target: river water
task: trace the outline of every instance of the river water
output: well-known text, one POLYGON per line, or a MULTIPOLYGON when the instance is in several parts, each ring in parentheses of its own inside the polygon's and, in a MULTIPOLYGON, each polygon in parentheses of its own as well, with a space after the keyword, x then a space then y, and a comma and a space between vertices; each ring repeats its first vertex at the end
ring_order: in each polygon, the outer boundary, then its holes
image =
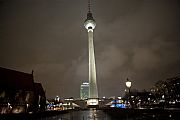
POLYGON ((128 111, 125 113, 122 112, 124 111, 119 112, 115 112, 115 116, 111 114, 111 117, 108 112, 103 112, 103 110, 89 109, 87 110, 71 111, 67 113, 49 117, 38 119, 35 120, 180 120, 180 111, 167 111, 161 112, 161 110, 156 111, 152 112, 147 112, 149 111, 143 112, 141 111, 137 112, 137 109, 134 115, 130 117, 129 114, 131 114, 130 111, 128 111))
POLYGON ((120 119, 111 118, 111 116, 110 116, 102 111, 103 110, 90 109, 89 110, 77 111, 73 111, 66 114, 59 115, 47 118, 40 119, 43 120, 118 120, 120 119))

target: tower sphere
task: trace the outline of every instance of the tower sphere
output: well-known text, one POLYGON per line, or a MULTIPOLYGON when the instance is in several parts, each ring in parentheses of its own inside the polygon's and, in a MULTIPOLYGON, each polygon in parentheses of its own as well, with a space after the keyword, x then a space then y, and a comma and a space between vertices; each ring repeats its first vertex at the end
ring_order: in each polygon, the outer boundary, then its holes
POLYGON ((87 30, 90 29, 94 29, 96 25, 95 21, 92 16, 92 13, 88 13, 87 15, 87 19, 85 20, 84 25, 87 30))
POLYGON ((87 30, 90 29, 94 29, 96 25, 95 21, 93 20, 89 20, 87 19, 84 24, 84 25, 87 30))

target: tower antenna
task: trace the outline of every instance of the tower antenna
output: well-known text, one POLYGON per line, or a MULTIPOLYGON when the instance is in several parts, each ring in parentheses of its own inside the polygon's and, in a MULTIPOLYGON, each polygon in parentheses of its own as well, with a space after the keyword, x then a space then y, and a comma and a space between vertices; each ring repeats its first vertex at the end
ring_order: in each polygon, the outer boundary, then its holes
POLYGON ((91 0, 88 0, 88 13, 91 13, 91 0))

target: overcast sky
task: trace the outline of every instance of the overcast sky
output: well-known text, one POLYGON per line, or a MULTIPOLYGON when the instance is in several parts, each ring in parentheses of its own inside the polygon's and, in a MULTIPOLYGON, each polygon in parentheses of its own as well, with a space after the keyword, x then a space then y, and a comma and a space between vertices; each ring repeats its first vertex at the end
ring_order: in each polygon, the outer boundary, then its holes
MULTIPOLYGON (((119 96, 123 95, 125 87, 125 83, 127 76, 132 82, 132 89, 149 89, 157 80, 165 80, 166 78, 180 76, 180 2, 176 0, 93 0, 92 5, 93 6, 92 11, 97 24, 94 34, 95 51, 97 70, 97 76, 98 88, 100 97, 105 96, 119 96)), ((3 67, 29 73, 34 69, 34 77, 36 82, 41 82, 46 92, 47 98, 55 97, 57 94, 61 97, 79 97, 80 85, 83 81, 88 81, 88 47, 87 32, 83 25, 87 11, 87 0, 0 0, 0 66, 3 67)))

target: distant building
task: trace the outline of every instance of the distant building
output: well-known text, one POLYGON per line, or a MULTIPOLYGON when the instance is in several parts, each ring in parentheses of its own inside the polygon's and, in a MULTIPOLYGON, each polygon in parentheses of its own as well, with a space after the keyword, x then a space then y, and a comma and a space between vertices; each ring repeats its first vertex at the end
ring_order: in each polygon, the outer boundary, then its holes
POLYGON ((46 100, 45 93, 41 84, 39 83, 34 83, 33 73, 31 74, 26 73, 8 69, 0 67, 0 114, 12 113, 16 113, 35 112, 45 110, 46 100))
POLYGON ((180 107, 180 78, 179 76, 177 77, 169 78, 163 81, 158 81, 151 89, 151 93, 156 97, 156 101, 160 102, 164 102, 166 105, 167 106, 173 106, 171 105, 178 107, 176 106, 180 107))
POLYGON ((87 82, 83 82, 83 83, 80 88, 80 97, 81 99, 85 99, 89 98, 89 83, 87 82))

